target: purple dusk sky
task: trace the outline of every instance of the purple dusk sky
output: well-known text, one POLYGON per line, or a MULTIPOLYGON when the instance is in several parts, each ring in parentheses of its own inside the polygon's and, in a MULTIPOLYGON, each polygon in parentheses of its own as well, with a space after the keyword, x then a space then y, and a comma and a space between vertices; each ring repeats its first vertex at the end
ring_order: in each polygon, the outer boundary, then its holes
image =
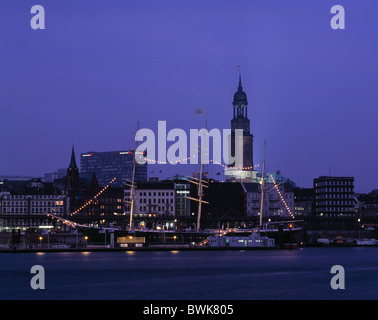
MULTIPOLYGON (((267 139, 266 167, 269 172, 278 170, 300 186, 311 187, 313 179, 321 175, 355 176, 356 192, 368 192, 378 188, 378 156, 377 133, 378 107, 378 2, 374 0, 307 0, 242 0, 228 1, 192 0, 182 1, 78 0, 50 1, 2 0, 0 4, 0 107, 1 125, 0 154, 0 175, 26 175, 39 176, 68 166, 73 141, 78 162, 81 152, 122 150, 133 147, 134 132, 139 118, 141 128, 149 128, 157 132, 157 120, 167 120, 167 130, 175 128, 202 128, 203 118, 194 114, 194 109, 207 107, 208 128, 230 129, 233 93, 237 90, 238 78, 237 64, 241 66, 243 86, 249 101, 248 114, 254 139, 254 163, 262 163, 263 143, 267 139), (46 30, 34 30, 30 27, 31 7, 36 4, 44 5, 46 17, 46 30), (331 7, 337 4, 345 6, 346 30, 334 30, 330 27, 331 7)), ((163 166, 162 178, 178 173, 189 174, 197 169, 192 165, 163 166)), ((210 171, 214 174, 223 168, 214 165, 210 171)))

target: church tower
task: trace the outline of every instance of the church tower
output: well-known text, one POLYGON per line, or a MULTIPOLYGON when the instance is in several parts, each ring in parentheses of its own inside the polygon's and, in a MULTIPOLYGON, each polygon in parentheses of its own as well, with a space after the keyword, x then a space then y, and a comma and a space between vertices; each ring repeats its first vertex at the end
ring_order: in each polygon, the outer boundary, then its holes
POLYGON ((65 185, 67 194, 71 196, 78 193, 80 188, 80 183, 79 170, 77 166, 76 161, 74 149, 74 146, 72 146, 71 158, 69 166, 67 170, 66 180, 65 185))
POLYGON ((250 121, 248 117, 248 106, 247 95, 243 90, 241 77, 241 73, 239 71, 239 82, 237 90, 234 95, 233 104, 233 117, 231 121, 231 137, 230 148, 231 156, 235 156, 235 130, 238 129, 243 130, 243 167, 239 168, 232 164, 225 170, 226 180, 230 181, 251 182, 253 175, 253 136, 250 132, 250 121))

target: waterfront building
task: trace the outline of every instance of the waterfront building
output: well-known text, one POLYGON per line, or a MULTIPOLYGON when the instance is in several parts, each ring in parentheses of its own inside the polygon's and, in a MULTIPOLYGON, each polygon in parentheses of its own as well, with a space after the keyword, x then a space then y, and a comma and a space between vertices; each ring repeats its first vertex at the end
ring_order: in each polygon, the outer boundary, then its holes
POLYGON ((44 183, 38 178, 24 181, 5 181, 0 188, 0 229, 4 230, 11 229, 21 229, 23 230, 33 228, 43 229, 44 228, 52 228, 52 221, 46 215, 50 213, 55 215, 62 216, 66 214, 67 204, 67 199, 66 195, 62 194, 59 189, 50 183, 44 183))
POLYGON ((368 194, 360 194, 356 195, 358 202, 358 214, 362 221, 362 223, 365 223, 369 225, 374 224, 375 228, 378 224, 378 190, 374 190, 368 194))
MULTIPOLYGON (((92 152, 82 153, 80 157, 80 171, 83 173, 95 173, 98 182, 101 187, 105 186, 114 178, 116 178, 112 186, 120 187, 124 187, 127 180, 132 180, 133 174, 133 165, 134 151, 130 150, 126 150, 124 151, 100 152, 92 152)), ((135 170, 135 182, 147 182, 147 163, 142 165, 136 163, 135 170)))
MULTIPOLYGON (((138 183, 134 191, 134 197, 133 216, 146 218, 167 216, 165 217, 175 217, 175 209, 176 191, 174 182, 161 182, 152 182, 138 183)), ((126 215, 130 215, 131 210, 130 197, 131 195, 130 188, 125 188, 125 211, 126 215)))
POLYGON ((98 196, 97 208, 96 212, 97 216, 98 225, 104 225, 113 226, 117 225, 122 228, 126 228, 125 219, 125 205, 124 196, 125 192, 124 188, 114 187, 109 187, 103 191, 100 196, 98 196))
MULTIPOLYGON (((222 182, 211 179, 209 179, 206 187, 203 188, 203 200, 207 202, 202 205, 201 216, 201 226, 204 228, 217 228, 240 227, 245 226, 246 222, 245 218, 247 217, 246 210, 245 195, 245 191, 241 183, 237 182, 222 182)), ((191 201, 191 217, 197 219, 198 205, 198 201, 191 201)), ((190 190, 190 197, 198 199, 198 190, 197 185, 193 184, 190 190)), ((195 227, 194 221, 193 219, 191 227, 195 227)))
MULTIPOLYGON (((280 218, 293 218, 295 214, 294 203, 294 190, 291 184, 287 182, 286 183, 276 184, 270 182, 266 182, 264 187, 263 208, 263 216, 265 221, 267 217, 273 221, 280 218)), ((242 183, 246 193, 247 204, 247 216, 251 217, 260 215, 261 199, 261 188, 262 184, 258 183, 242 183)))
POLYGON ((352 222, 355 216, 355 210, 354 177, 341 177, 321 176, 321 177, 314 179, 314 210, 316 218, 321 219, 323 224, 336 225, 344 225, 345 223, 352 222))
POLYGON ((312 217, 313 215, 314 188, 295 188, 294 191, 294 206, 295 216, 299 219, 303 218, 312 217))
POLYGON ((170 181, 174 183, 175 195, 176 193, 175 202, 175 217, 187 217, 191 215, 191 207, 190 200, 185 197, 190 196, 190 190, 194 185, 189 182, 187 177, 178 175, 172 177, 165 180, 170 181))

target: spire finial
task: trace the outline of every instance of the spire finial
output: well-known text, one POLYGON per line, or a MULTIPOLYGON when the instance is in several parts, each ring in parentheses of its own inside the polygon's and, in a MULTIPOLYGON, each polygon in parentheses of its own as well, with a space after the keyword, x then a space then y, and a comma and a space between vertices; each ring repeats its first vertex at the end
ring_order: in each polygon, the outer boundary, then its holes
POLYGON ((239 70, 239 82, 238 89, 241 90, 242 90, 241 74, 241 69, 240 65, 237 66, 239 70))

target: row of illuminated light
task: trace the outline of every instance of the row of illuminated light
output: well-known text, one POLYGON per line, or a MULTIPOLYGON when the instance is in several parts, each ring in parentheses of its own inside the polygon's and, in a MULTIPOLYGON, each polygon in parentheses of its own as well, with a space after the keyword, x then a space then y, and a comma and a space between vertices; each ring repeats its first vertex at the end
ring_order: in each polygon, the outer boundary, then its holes
MULTIPOLYGON (((171 162, 165 161, 161 161, 153 159, 147 158, 145 158, 141 156, 138 157, 140 158, 144 158, 147 162, 151 163, 160 164, 177 164, 183 162, 185 163, 191 159, 197 157, 194 155, 191 157, 187 157, 180 160, 176 160, 171 162)), ((230 167, 221 163, 214 161, 211 159, 208 161, 221 166, 224 168, 228 168, 231 170, 253 170, 253 166, 245 167, 230 167)), ((257 167, 261 166, 258 164, 254 166, 257 167)))
POLYGON ((281 200, 285 206, 287 210, 293 219, 295 218, 287 204, 280 191, 272 175, 270 175, 274 184, 275 187, 281 200))
POLYGON ((75 211, 69 215, 71 215, 71 216, 77 213, 89 205, 93 203, 94 200, 102 194, 105 190, 109 188, 112 183, 117 179, 115 178, 113 178, 109 183, 108 185, 107 185, 98 193, 90 200, 88 201, 83 205, 75 211))
MULTIPOLYGON (((118 153, 121 155, 128 154, 133 154, 133 152, 131 151, 123 151, 118 153)), ((91 153, 86 153, 88 154, 83 154, 80 156, 85 157, 91 157, 94 155, 91 153)), ((137 151, 136 150, 136 154, 142 154, 145 152, 137 151)))

